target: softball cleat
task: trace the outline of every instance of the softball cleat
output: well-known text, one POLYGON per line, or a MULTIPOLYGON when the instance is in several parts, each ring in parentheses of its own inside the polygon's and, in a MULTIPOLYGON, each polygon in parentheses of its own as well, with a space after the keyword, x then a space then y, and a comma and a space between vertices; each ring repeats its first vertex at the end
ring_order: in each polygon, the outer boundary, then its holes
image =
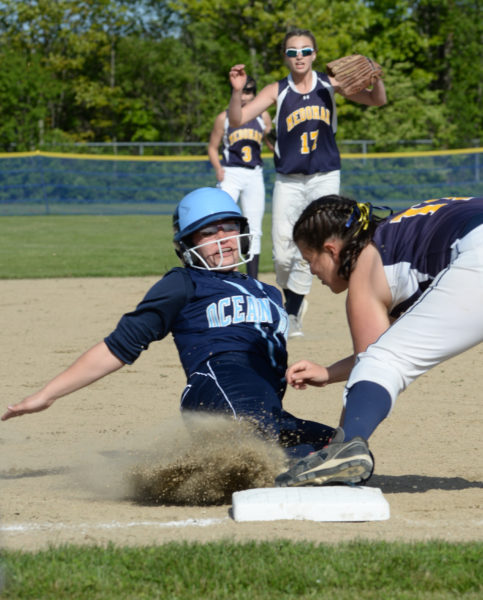
POLYGON ((287 471, 277 476, 274 483, 278 487, 291 487, 309 485, 324 485, 333 483, 358 484, 363 484, 370 478, 374 469, 374 460, 366 440, 358 436, 346 442, 344 441, 344 431, 339 427, 335 436, 331 442, 322 449, 303 458, 287 471))

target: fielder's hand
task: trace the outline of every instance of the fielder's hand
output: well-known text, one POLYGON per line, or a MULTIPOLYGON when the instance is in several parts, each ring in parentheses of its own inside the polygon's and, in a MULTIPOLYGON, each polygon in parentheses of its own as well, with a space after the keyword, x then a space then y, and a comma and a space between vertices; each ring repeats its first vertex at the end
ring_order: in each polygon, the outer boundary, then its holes
POLYGON ((310 385, 320 387, 326 386, 329 382, 329 374, 327 368, 307 360, 302 360, 293 364, 287 369, 286 374, 287 383, 296 389, 306 389, 307 385, 310 385))
POLYGON ((230 69, 229 76, 230 82, 233 90, 238 91, 242 91, 246 83, 247 79, 247 75, 245 69, 245 64, 237 64, 230 69))

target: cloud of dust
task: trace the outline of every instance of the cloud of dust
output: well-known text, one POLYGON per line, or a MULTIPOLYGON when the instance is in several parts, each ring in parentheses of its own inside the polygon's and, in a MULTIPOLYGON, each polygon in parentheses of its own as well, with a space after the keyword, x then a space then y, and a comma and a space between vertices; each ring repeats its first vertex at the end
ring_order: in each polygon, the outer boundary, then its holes
POLYGON ((153 437, 144 434, 140 440, 132 441, 128 449, 101 452, 101 461, 98 452, 96 462, 76 471, 76 478, 82 477, 84 484, 99 495, 127 499, 144 504, 185 505, 211 505, 230 504, 233 492, 252 488, 273 487, 275 476, 286 468, 285 455, 279 444, 261 439, 249 423, 217 415, 213 416, 204 414, 179 417, 165 422, 155 430, 153 437), (146 450, 146 439, 156 439, 155 443, 146 450))

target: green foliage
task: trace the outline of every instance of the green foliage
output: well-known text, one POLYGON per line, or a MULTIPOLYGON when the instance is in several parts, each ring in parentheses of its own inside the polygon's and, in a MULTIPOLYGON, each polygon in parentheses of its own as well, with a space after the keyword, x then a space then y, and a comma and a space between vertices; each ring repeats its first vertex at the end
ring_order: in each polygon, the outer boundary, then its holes
POLYGON ((34 598, 119 599, 125 598, 150 599, 158 598, 184 600, 199 598, 206 600, 259 600, 336 597, 342 599, 393 599, 436 598, 443 600, 458 597, 473 599, 481 597, 483 581, 481 567, 482 543, 449 543, 436 541, 411 544, 361 541, 334 545, 317 545, 305 542, 276 541, 236 544, 231 542, 189 543, 171 543, 156 547, 120 548, 114 546, 85 548, 73 546, 53 548, 33 554, 20 552, 3 552, 6 584, 2 597, 6 599, 34 598))
POLYGON ((311 28, 320 47, 315 67, 323 71, 328 60, 353 52, 368 54, 384 66, 389 103, 384 109, 367 109, 338 99, 341 113, 339 139, 375 138, 380 149, 398 139, 433 138, 438 147, 462 147, 474 145, 473 139, 483 137, 482 94, 483 64, 481 60, 482 24, 482 5, 475 0, 302 0, 296 4, 278 0, 86 0, 75 2, 68 0, 5 0, 0 3, 0 56, 3 68, 0 77, 0 150, 27 150, 48 145, 59 138, 75 141, 188 141, 207 142, 214 118, 229 99, 228 72, 231 64, 244 63, 261 87, 287 74, 279 48, 285 33, 294 27, 311 28))

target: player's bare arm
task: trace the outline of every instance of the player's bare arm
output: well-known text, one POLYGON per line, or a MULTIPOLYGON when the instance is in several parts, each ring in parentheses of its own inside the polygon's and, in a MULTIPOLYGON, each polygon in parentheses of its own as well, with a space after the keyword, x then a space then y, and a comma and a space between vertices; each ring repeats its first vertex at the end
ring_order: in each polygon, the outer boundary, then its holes
POLYGON ((50 407, 57 399, 80 389, 88 385, 110 373, 119 369, 124 365, 108 348, 104 342, 100 342, 83 354, 69 367, 50 381, 39 391, 27 397, 19 403, 9 407, 0 419, 5 421, 11 418, 42 411, 50 407))
POLYGON ((287 383, 296 389, 300 390, 305 389, 308 385, 318 387, 323 387, 329 384, 347 380, 354 363, 354 355, 349 356, 334 363, 328 367, 323 366, 308 360, 304 360, 298 361, 289 367, 286 372, 287 383))
POLYGON ((384 106, 387 102, 386 92, 383 80, 381 79, 376 80, 371 88, 367 88, 349 96, 345 95, 342 91, 336 79, 330 76, 328 77, 336 92, 345 97, 350 101, 370 106, 384 106))
POLYGON ((235 65, 230 72, 230 81, 233 89, 228 110, 229 123, 233 127, 238 127, 260 115, 276 102, 278 87, 278 83, 274 83, 270 84, 261 90, 253 100, 242 107, 242 91, 246 81, 246 74, 244 70, 244 65, 235 65))
POLYGON ((272 121, 270 115, 266 110, 262 115, 263 120, 265 125, 265 130, 263 135, 264 137, 264 141, 269 150, 273 152, 274 151, 274 147, 271 140, 270 141, 269 135, 272 129, 272 121))
POLYGON ((219 155, 219 149, 224 133, 224 126, 226 111, 224 111, 218 115, 215 120, 214 126, 210 135, 210 138, 207 150, 210 161, 215 171, 217 181, 221 182, 224 178, 224 170, 220 162, 219 155))
POLYGON ((362 251, 350 276, 346 303, 347 313, 355 354, 366 350, 369 345, 377 340, 380 335, 386 331, 390 324, 388 313, 391 302, 391 293, 387 281, 379 251, 370 243, 362 251))

